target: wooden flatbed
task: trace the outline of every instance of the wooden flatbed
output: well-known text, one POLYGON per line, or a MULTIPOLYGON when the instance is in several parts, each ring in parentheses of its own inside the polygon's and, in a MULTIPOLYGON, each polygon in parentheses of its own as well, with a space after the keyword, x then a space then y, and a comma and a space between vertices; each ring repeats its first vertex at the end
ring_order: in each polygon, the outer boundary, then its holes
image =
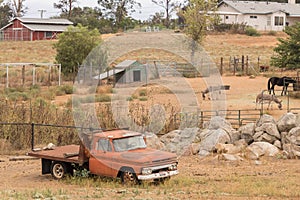
POLYGON ((51 160, 67 162, 76 163, 81 163, 79 159, 79 152, 80 146, 78 145, 67 145, 65 146, 55 147, 55 149, 51 150, 45 150, 34 152, 29 152, 28 154, 29 156, 33 156, 38 158, 51 160))

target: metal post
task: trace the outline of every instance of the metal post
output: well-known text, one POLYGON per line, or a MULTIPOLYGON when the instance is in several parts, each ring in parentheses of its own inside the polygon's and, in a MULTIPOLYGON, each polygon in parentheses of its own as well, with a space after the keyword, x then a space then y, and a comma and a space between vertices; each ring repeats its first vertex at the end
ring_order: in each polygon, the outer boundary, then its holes
POLYGON ((35 71, 36 69, 35 68, 35 64, 33 67, 33 81, 32 85, 35 85, 35 73, 36 75, 35 71))
POLYGON ((59 83, 58 83, 60 87, 61 83, 61 64, 59 64, 59 83))
POLYGON ((287 100, 287 112, 290 112, 289 106, 290 100, 289 102, 290 98, 289 92, 288 91, 287 100))
POLYGON ((238 118, 239 126, 241 126, 241 110, 238 110, 238 118))
POLYGON ((31 123, 31 149, 34 150, 34 123, 31 123))
POLYGON ((9 86, 9 74, 8 65, 6 65, 6 88, 10 87, 9 86))

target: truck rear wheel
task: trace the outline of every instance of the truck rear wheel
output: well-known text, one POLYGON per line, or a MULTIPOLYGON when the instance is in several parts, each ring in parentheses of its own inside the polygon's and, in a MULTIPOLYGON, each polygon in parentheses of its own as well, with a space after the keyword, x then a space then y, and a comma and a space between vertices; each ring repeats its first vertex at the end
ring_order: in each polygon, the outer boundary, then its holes
POLYGON ((56 179, 60 179, 64 177, 67 172, 67 168, 65 164, 66 163, 54 161, 51 166, 51 172, 52 176, 56 179))
POLYGON ((132 169, 126 168, 128 169, 124 169, 121 175, 121 179, 123 184, 129 185, 133 185, 138 183, 138 181, 136 175, 132 169))

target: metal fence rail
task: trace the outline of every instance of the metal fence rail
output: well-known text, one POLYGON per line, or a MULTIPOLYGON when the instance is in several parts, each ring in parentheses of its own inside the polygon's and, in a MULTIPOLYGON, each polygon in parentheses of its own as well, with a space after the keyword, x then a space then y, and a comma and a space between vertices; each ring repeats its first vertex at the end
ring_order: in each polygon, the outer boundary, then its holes
POLYGON ((210 121, 212 117, 216 116, 220 116, 224 117, 227 121, 229 121, 234 128, 238 128, 243 125, 247 123, 254 122, 259 119, 263 112, 259 109, 248 109, 246 110, 219 110, 215 111, 209 110, 199 110, 198 112, 192 113, 177 113, 174 117, 174 121, 176 125, 177 128, 181 125, 182 128, 187 127, 198 127, 203 128, 205 123, 210 121))
MULTIPOLYGON (((31 139, 27 139, 30 140, 31 148, 33 150, 36 143, 36 133, 39 131, 36 129, 43 127, 61 128, 74 129, 80 130, 82 132, 86 130, 91 131, 89 132, 96 131, 100 131, 105 130, 101 128, 87 127, 76 126, 62 125, 46 124, 32 123, 28 123, 10 122, 0 122, 0 126, 25 126, 29 128, 30 128, 30 133, 28 133, 27 137, 31 139)), ((25 134, 27 133, 25 130, 25 134)), ((1 134, 0 137, 1 139, 1 134)), ((25 127, 24 129, 26 129, 25 127)))

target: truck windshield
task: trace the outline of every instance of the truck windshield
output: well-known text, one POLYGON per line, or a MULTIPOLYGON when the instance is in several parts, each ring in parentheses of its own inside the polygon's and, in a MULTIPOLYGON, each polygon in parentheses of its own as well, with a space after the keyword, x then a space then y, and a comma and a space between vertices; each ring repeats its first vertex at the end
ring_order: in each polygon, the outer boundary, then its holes
POLYGON ((113 142, 114 147, 115 151, 126 151, 136 149, 142 148, 146 148, 146 146, 145 142, 143 138, 143 136, 132 136, 134 137, 129 137, 117 139, 114 139, 113 142))

